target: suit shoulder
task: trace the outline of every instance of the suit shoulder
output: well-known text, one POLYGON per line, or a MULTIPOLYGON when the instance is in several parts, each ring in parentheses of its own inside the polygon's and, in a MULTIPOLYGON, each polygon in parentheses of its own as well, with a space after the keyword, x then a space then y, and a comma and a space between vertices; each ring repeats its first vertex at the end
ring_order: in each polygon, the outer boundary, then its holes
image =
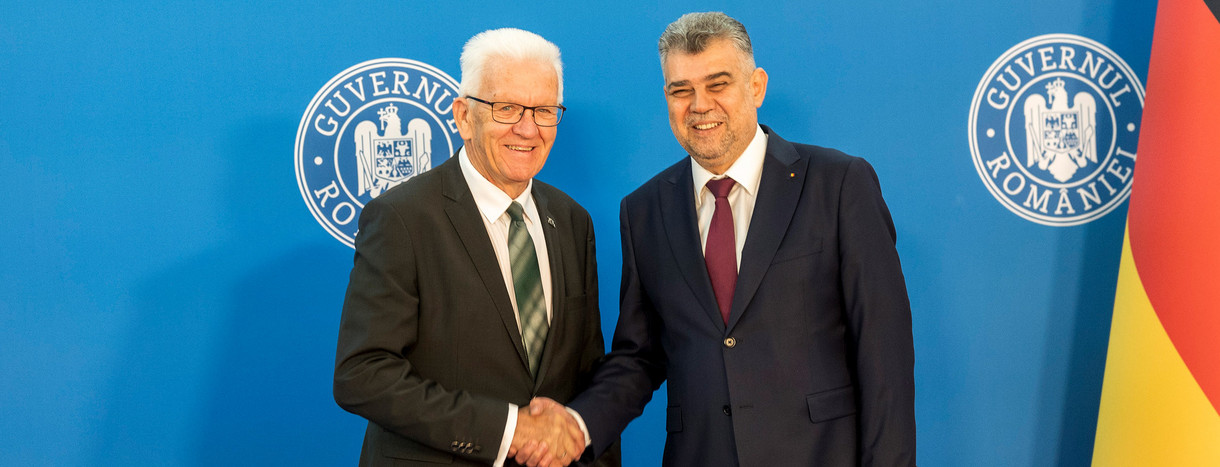
POLYGON ((846 167, 856 161, 865 161, 861 157, 850 155, 837 149, 802 143, 792 143, 798 154, 814 163, 825 165, 846 167))
POLYGON ((859 174, 861 171, 875 178, 875 171, 871 164, 864 158, 848 154, 836 149, 801 143, 791 143, 798 154, 803 158, 809 160, 810 174, 819 174, 835 178, 842 178, 847 177, 849 173, 859 174))
POLYGON ((825 167, 841 167, 845 168, 861 158, 849 155, 836 149, 790 141, 782 137, 766 125, 762 125, 763 131, 770 137, 767 146, 768 159, 775 159, 785 164, 793 162, 793 156, 806 161, 812 166, 817 165, 825 167))
POLYGON ((656 199, 662 186, 675 183, 690 173, 690 157, 683 157, 682 159, 670 166, 655 175, 624 197, 625 202, 633 203, 646 201, 652 199, 656 199))
POLYGON ((547 200, 548 208, 553 214, 561 216, 569 216, 573 218, 590 218, 588 212, 577 202, 563 191, 551 185, 534 178, 533 190, 535 190, 536 196, 542 196, 547 200))
POLYGON ((423 207, 437 205, 436 198, 441 197, 441 175, 436 168, 419 174, 391 188, 368 202, 369 206, 374 204, 388 206, 399 212, 409 212, 423 207))

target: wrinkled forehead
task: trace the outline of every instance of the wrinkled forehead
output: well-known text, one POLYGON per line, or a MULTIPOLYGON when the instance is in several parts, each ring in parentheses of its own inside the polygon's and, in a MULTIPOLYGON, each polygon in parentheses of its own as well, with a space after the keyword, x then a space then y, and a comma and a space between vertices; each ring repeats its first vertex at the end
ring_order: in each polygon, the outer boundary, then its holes
POLYGON ((552 64, 541 60, 525 59, 506 57, 493 57, 488 60, 481 86, 480 92, 488 97, 503 98, 514 96, 530 96, 534 98, 545 97, 557 100, 558 92, 558 77, 552 64))
POLYGON ((684 82, 691 83, 713 79, 727 75, 732 78, 740 78, 746 76, 754 70, 749 56, 733 47, 727 40, 720 40, 721 44, 710 45, 699 52, 674 51, 667 55, 662 64, 662 74, 667 86, 677 82, 684 82))

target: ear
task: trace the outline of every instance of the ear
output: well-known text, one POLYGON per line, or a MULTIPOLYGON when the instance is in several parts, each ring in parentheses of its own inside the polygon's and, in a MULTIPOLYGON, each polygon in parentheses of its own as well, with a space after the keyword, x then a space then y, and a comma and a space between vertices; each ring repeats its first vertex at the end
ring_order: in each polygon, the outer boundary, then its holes
POLYGON ((750 78, 750 88, 755 107, 757 108, 761 106, 765 98, 767 86, 768 76, 764 69, 760 68, 755 68, 750 78))
POLYGON ((452 107, 453 116, 460 135, 464 141, 471 141, 474 137, 474 130, 473 125, 470 121, 470 109, 468 101, 464 97, 459 97, 454 99, 452 107))

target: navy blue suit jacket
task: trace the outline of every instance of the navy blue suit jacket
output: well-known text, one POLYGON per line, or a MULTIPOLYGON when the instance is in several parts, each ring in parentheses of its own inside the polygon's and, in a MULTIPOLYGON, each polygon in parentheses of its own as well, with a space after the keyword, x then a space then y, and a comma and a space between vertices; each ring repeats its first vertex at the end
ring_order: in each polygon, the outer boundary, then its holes
POLYGON ((705 266, 696 221, 690 159, 685 157, 624 198, 620 207, 623 262, 620 315, 610 352, 598 367, 592 386, 569 404, 582 415, 591 433, 594 454, 606 448, 644 407, 662 381, 669 381, 664 464, 674 466, 870 465, 909 466, 915 463, 913 356, 910 308, 895 243, 895 230, 872 167, 862 159, 821 147, 789 143, 764 126, 769 139, 753 216, 744 247, 728 326, 720 316, 705 266))

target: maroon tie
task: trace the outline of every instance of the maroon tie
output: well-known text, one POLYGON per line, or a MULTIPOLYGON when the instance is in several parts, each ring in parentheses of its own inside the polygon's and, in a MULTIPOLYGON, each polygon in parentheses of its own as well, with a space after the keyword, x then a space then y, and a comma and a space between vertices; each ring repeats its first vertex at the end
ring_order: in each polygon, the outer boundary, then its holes
POLYGON ((733 214, 727 196, 736 182, 732 179, 727 177, 719 180, 709 180, 706 185, 715 198, 715 210, 712 217, 705 248, 705 261, 715 296, 724 322, 728 324, 737 276, 736 252, 733 214))

